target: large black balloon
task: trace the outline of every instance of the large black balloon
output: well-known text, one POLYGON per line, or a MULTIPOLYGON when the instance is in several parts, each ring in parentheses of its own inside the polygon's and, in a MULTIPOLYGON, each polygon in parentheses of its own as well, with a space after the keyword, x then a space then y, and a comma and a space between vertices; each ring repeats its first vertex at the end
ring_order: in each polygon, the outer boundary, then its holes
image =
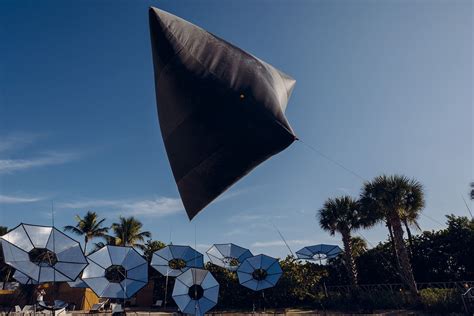
POLYGON ((155 8, 150 8, 149 15, 158 114, 161 131, 170 164, 185 208, 190 219, 232 185, 265 160, 283 150, 297 139, 284 114, 287 103, 295 84, 295 80, 272 66, 195 25, 171 14, 155 8))

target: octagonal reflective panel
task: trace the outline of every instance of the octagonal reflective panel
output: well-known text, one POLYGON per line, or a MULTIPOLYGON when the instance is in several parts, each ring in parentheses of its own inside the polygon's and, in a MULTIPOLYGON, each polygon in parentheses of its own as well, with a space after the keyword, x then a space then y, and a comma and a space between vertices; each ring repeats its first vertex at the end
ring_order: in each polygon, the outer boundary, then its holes
POLYGON ((51 282, 74 281, 87 265, 87 261, 84 255, 80 244, 54 227, 21 224, 1 237, 3 252, 6 263, 29 278, 33 281, 39 283, 51 282))
POLYGON ((18 270, 13 274, 13 278, 19 283, 25 285, 37 285, 38 283, 19 271, 18 270))
POLYGON ((82 279, 87 286, 93 290, 99 297, 114 298, 130 298, 148 283, 148 263, 134 248, 130 247, 110 246, 110 245, 102 248, 87 257, 89 264, 82 274, 82 279))
POLYGON ((343 251, 338 245, 317 244, 319 245, 308 246, 301 249, 296 252, 298 259, 303 259, 313 261, 318 261, 335 258, 343 251))
POLYGON ((206 252, 211 262, 216 265, 222 267, 231 271, 236 271, 240 264, 246 259, 253 256, 251 252, 247 249, 236 245, 231 243, 226 244, 215 244, 206 252))
POLYGON ((189 246, 170 245, 155 252, 152 257, 151 266, 165 276, 175 277, 192 268, 200 268, 204 267, 203 255, 189 246))
POLYGON ((283 272, 277 259, 262 254, 253 257, 247 258, 239 267, 237 271, 239 282, 242 285, 252 290, 257 291, 263 290, 275 286, 283 272))
POLYGON ((70 282, 68 282, 68 285, 72 288, 88 288, 87 284, 80 278, 77 278, 76 281, 70 282))
POLYGON ((179 276, 176 279, 172 295, 173 299, 179 307, 180 311, 186 314, 197 315, 203 315, 215 306, 218 301, 219 285, 210 272, 202 269, 190 268, 179 276))

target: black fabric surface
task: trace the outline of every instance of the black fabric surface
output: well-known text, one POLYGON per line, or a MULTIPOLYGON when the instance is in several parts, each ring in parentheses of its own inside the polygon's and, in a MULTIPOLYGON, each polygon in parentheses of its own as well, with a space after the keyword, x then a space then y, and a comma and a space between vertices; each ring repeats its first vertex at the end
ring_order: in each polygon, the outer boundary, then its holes
POLYGON ((186 21, 156 8, 150 8, 149 17, 155 79, 156 97, 160 127, 168 157, 184 206, 190 219, 236 182, 265 160, 285 149, 297 138, 284 114, 285 109, 295 83, 295 80, 268 64, 225 41, 186 21))

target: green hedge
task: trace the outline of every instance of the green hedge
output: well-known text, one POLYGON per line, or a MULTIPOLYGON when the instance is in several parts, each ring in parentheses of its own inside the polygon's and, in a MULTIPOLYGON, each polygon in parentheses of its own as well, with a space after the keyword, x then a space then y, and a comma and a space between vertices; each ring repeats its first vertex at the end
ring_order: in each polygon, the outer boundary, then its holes
POLYGON ((456 312, 463 312, 464 310, 463 304, 460 292, 453 289, 448 289, 428 288, 420 291, 422 309, 431 312, 441 313, 456 312))
POLYGON ((423 311, 423 312, 439 314, 443 315, 451 313, 462 313, 464 310, 460 292, 454 289, 448 289, 428 288, 420 291, 420 296, 418 300, 414 299, 408 292, 398 291, 357 291, 351 294, 330 293, 329 297, 323 299, 322 304, 326 309, 347 311, 372 312, 378 310, 403 309, 423 311))

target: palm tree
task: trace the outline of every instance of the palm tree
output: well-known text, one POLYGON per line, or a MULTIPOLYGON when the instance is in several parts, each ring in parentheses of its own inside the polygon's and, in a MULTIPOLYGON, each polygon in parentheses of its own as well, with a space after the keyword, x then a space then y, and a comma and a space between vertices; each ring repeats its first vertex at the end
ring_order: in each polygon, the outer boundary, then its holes
POLYGON ((106 236, 109 228, 103 226, 105 219, 106 218, 100 219, 96 212, 88 211, 82 219, 79 215, 76 215, 75 219, 77 223, 74 227, 69 225, 64 227, 64 231, 71 232, 80 236, 84 236, 84 253, 87 253, 87 248, 88 242, 94 238, 98 237, 102 237, 106 236))
POLYGON ((161 249, 166 247, 166 246, 163 242, 156 240, 148 239, 146 243, 143 245, 139 245, 139 248, 143 251, 144 257, 149 261, 147 262, 151 262, 154 251, 155 252, 161 249))
POLYGON ((353 257, 356 258, 358 257, 367 251, 368 247, 366 242, 363 238, 356 236, 355 237, 351 237, 351 241, 352 251, 353 257))
POLYGON ((143 224, 132 216, 127 218, 123 217, 119 217, 119 223, 113 223, 111 227, 115 239, 116 245, 123 246, 143 246, 144 238, 151 238, 151 233, 148 231, 142 231, 143 224))
POLYGON ((94 252, 107 245, 111 245, 114 246, 118 245, 118 241, 116 237, 108 235, 105 235, 101 237, 105 240, 100 242, 94 243, 94 248, 91 252, 91 253, 94 252))
MULTIPOLYGON (((398 258, 396 254, 396 248, 394 240, 393 229, 389 221, 388 220, 384 220, 385 225, 387 228, 389 232, 389 240, 391 247, 392 253, 393 251, 393 255, 397 260, 397 266, 399 270, 400 268, 400 264, 398 260, 398 258)), ((361 210, 364 211, 364 209, 361 210)), ((380 215, 379 213, 378 215, 380 215)))
POLYGON ((471 185, 470 197, 473 201, 474 199, 474 182, 471 182, 470 187, 471 185))
POLYGON ((424 197, 422 185, 417 181, 403 176, 397 175, 389 176, 383 175, 375 178, 373 181, 365 183, 361 194, 360 201, 363 212, 379 218, 379 220, 387 222, 392 229, 396 255, 400 268, 401 277, 413 293, 418 293, 409 258, 407 248, 404 241, 404 234, 402 226, 402 219, 409 214, 419 213, 424 206, 424 197))
POLYGON ((341 234, 344 247, 344 255, 349 277, 352 285, 357 286, 357 270, 354 259, 352 243, 351 242, 352 238, 351 233, 360 228, 372 226, 375 222, 376 218, 372 219, 365 216, 359 211, 359 205, 358 201, 348 196, 344 196, 333 199, 329 198, 318 212, 320 227, 333 235, 337 232, 341 234))

